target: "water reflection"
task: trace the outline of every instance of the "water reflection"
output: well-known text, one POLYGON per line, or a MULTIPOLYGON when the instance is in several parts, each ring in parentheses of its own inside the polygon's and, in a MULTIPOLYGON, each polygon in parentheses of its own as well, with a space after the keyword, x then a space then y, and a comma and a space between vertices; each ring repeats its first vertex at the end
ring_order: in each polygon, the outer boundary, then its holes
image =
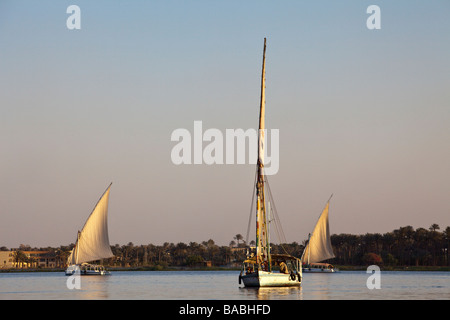
POLYGON ((89 275, 91 276, 81 276, 81 288, 78 290, 73 290, 74 295, 74 299, 109 299, 109 287, 111 276, 89 275))
POLYGON ((313 299, 326 300, 331 299, 330 294, 334 279, 332 278, 337 276, 335 273, 312 273, 307 275, 302 279, 304 280, 302 284, 305 288, 308 293, 309 299, 313 299))
POLYGON ((81 276, 81 289, 70 289, 65 285, 68 277, 60 273, 37 272, 31 273, 0 273, 0 299, 40 299, 96 300, 119 299, 147 299, 154 300, 168 299, 273 300, 305 300, 398 299, 450 299, 450 272, 387 272, 381 273, 381 289, 370 290, 366 285, 368 274, 364 272, 342 272, 334 274, 304 274, 301 287, 247 288, 239 286, 235 272, 229 271, 202 271, 196 272, 172 271, 164 272, 140 271, 127 272, 116 272, 110 276, 81 276))
POLYGON ((290 299, 291 300, 302 300, 303 298, 302 291, 302 287, 300 286, 298 287, 263 287, 259 288, 245 287, 240 288, 247 299, 270 300, 290 299))

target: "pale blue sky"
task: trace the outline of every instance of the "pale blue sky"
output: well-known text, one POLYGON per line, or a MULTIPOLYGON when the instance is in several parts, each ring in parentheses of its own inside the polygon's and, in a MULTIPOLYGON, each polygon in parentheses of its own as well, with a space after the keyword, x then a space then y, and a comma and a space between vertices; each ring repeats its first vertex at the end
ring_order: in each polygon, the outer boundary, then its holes
POLYGON ((287 240, 300 242, 306 238, 330 194, 334 193, 330 210, 331 233, 387 232, 402 226, 427 227, 436 222, 443 228, 450 225, 450 212, 447 205, 450 188, 450 26, 448 1, 353 1, 94 1, 1 1, 0 9, 0 246, 15 247, 22 243, 37 246, 70 244, 104 190, 112 180, 109 223, 111 243, 153 244, 212 240, 227 245, 238 232, 245 236, 253 186, 254 165, 174 166, 170 158, 172 130, 185 127, 192 132, 194 120, 202 120, 204 128, 256 128, 258 119, 263 38, 267 37, 266 127, 280 129, 280 171, 269 179, 287 240), (371 3, 381 7, 381 30, 368 30, 366 9, 371 3), (68 30, 66 7, 76 3, 81 9, 81 30, 68 30))

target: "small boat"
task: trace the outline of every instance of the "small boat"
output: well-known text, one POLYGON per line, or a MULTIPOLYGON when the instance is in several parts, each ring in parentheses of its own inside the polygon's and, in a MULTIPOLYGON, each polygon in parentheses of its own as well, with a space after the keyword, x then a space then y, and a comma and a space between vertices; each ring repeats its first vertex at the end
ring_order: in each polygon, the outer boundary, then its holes
POLYGON ((83 263, 79 265, 69 265, 66 270, 65 273, 67 275, 72 275, 78 272, 81 275, 108 275, 111 273, 107 270, 106 270, 104 266, 100 265, 91 264, 85 263, 83 263))
POLYGON ((111 274, 103 266, 89 263, 102 259, 110 258, 114 256, 111 250, 109 242, 107 220, 108 208, 108 204, 110 189, 112 184, 111 183, 97 203, 94 209, 90 215, 81 231, 78 231, 75 246, 72 250, 67 262, 68 266, 64 273, 69 276, 79 272, 80 275, 106 275, 111 274))
POLYGON ((266 39, 264 39, 264 45, 262 71, 260 111, 259 123, 258 152, 257 169, 255 185, 256 205, 256 244, 254 253, 247 252, 247 258, 243 263, 241 272, 239 276, 239 284, 243 283, 245 287, 279 287, 300 286, 302 278, 301 260, 293 256, 286 254, 271 254, 270 247, 269 225, 271 220, 270 198, 271 194, 268 184, 267 178, 264 173, 264 140, 265 118, 265 63, 266 39))
POLYGON ((329 211, 329 203, 332 197, 330 197, 317 222, 312 234, 309 234, 308 240, 301 258, 303 272, 315 272, 332 273, 337 271, 334 266, 328 263, 319 263, 322 261, 333 258, 335 257, 331 243, 329 223, 328 217, 329 211))
POLYGON ((302 267, 304 272, 309 273, 307 272, 327 273, 333 273, 337 271, 337 270, 332 264, 326 263, 312 263, 308 264, 304 264, 302 267))

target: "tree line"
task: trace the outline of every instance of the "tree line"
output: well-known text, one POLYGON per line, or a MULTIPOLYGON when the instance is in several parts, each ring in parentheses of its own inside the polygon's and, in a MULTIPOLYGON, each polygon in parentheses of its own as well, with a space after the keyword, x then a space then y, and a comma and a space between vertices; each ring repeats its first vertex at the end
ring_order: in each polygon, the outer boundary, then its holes
MULTIPOLYGON (((387 266, 450 266, 449 252, 450 236, 450 226, 442 232, 437 224, 433 224, 428 229, 422 228, 415 229, 410 226, 401 227, 393 231, 382 234, 378 233, 368 233, 363 235, 341 234, 331 234, 331 241, 335 256, 327 262, 337 265, 360 266, 373 264, 387 266)), ((117 244, 111 247, 114 257, 109 259, 104 259, 102 263, 111 267, 152 267, 156 269, 163 269, 169 267, 201 267, 238 266, 245 259, 248 246, 254 246, 254 241, 246 244, 241 234, 237 234, 227 246, 219 246, 211 239, 200 243, 192 242, 188 244, 181 242, 176 244, 167 242, 161 245, 148 244, 144 245, 135 245, 131 242, 125 245, 117 244)), ((67 246, 40 248, 32 248, 27 245, 21 245, 16 252, 16 259, 28 259, 22 251, 48 251, 48 255, 53 255, 57 262, 57 266, 63 267, 74 245, 73 243, 67 246)), ((271 244, 271 253, 286 253, 300 258, 306 244, 293 242, 282 244, 271 244)), ((1 246, 0 250, 9 250, 1 246)))
POLYGON ((410 226, 401 227, 391 232, 381 234, 377 233, 361 235, 340 234, 331 236, 331 239, 336 258, 333 259, 336 264, 347 265, 364 265, 373 264, 391 266, 450 266, 449 246, 450 242, 450 226, 441 233, 439 225, 433 224, 428 229, 422 228, 415 229, 410 226))

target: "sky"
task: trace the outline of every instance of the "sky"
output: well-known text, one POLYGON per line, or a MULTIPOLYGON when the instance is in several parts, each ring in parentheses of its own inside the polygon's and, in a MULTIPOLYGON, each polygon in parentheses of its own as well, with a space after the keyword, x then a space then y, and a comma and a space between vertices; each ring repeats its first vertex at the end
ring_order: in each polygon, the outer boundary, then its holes
POLYGON ((448 1, 255 1, 4 1, 0 2, 0 246, 11 248, 24 244, 39 247, 67 245, 75 242, 76 236, 101 195, 111 182, 108 223, 110 244, 150 244, 202 242, 211 239, 220 245, 228 245, 237 234, 246 235, 251 206, 255 169, 253 164, 175 165, 170 152, 178 142, 170 141, 173 130, 184 128, 193 133, 195 121, 202 121, 203 129, 256 129, 258 124, 263 40, 267 38, 266 65, 266 128, 279 130, 279 171, 268 179, 287 242, 302 243, 312 230, 330 195, 330 226, 332 234, 386 233, 407 225, 427 228, 436 222, 443 230, 450 225, 448 201, 450 194, 450 26, 448 1), (80 29, 69 29, 67 8, 75 3, 80 9, 80 29), (371 14, 366 11, 371 4, 380 7, 380 29, 369 29, 366 23, 371 14))

